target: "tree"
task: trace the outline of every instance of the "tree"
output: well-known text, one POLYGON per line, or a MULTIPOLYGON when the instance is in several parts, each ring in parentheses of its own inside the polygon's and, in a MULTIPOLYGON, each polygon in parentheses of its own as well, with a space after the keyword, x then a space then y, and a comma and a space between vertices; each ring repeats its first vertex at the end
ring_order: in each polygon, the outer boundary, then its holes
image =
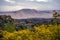
POLYGON ((57 19, 58 15, 58 11, 57 13, 54 9, 53 11, 54 12, 53 15, 53 19, 50 21, 54 24, 56 24, 57 19))

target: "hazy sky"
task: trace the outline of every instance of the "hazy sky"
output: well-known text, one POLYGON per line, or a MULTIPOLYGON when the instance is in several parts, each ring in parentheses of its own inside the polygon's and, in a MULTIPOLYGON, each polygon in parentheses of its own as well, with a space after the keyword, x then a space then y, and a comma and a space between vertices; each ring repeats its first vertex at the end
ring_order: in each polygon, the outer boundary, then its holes
POLYGON ((30 9, 43 10, 55 10, 53 9, 58 10, 60 10, 60 0, 0 0, 0 12, 3 11, 13 11, 23 9, 25 9, 23 8, 28 9, 29 8, 30 9))

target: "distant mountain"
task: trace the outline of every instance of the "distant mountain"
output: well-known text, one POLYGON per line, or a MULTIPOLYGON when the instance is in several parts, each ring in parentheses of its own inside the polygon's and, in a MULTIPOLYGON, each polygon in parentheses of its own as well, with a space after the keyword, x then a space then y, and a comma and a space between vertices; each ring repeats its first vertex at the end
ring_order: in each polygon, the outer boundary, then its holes
MULTIPOLYGON (((12 18, 16 19, 20 19, 33 18, 51 18, 53 13, 52 10, 47 10, 43 11, 32 9, 23 9, 21 10, 8 12, 0 12, 0 15, 11 15, 12 18)), ((58 11, 59 11, 59 10, 58 9, 58 11)))
POLYGON ((47 10, 41 11, 33 9, 23 9, 15 12, 19 12, 30 13, 51 13, 53 11, 47 10))
MULTIPOLYGON (((12 11, 8 12, 10 11, 6 12, 0 12, 1 13, 15 13, 19 12, 30 13, 51 13, 52 11, 51 10, 47 10, 41 11, 33 9, 23 9, 21 10, 16 11, 12 11)), ((59 10, 58 9, 58 11, 59 11, 59 10)))

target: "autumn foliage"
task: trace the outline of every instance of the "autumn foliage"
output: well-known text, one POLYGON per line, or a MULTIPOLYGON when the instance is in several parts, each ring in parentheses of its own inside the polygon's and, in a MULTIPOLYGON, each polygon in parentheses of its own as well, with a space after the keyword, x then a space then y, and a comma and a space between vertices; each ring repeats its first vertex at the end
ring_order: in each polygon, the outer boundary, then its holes
POLYGON ((22 30, 11 32, 6 31, 6 30, 1 32, 0 35, 1 37, 2 34, 2 37, 0 39, 1 40, 60 40, 60 25, 49 25, 49 27, 46 27, 44 24, 38 27, 34 27, 34 31, 30 31, 29 29, 22 30))

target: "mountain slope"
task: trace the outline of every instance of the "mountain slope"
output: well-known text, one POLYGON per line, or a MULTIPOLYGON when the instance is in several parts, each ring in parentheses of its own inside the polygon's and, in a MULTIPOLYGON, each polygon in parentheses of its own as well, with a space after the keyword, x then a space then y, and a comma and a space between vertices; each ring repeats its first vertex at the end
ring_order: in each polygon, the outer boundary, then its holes
POLYGON ((12 18, 16 19, 20 19, 33 18, 51 18, 53 13, 52 12, 52 11, 47 10, 49 11, 44 10, 46 11, 41 11, 33 9, 23 9, 21 10, 9 12, 0 12, 0 15, 11 15, 12 18))

